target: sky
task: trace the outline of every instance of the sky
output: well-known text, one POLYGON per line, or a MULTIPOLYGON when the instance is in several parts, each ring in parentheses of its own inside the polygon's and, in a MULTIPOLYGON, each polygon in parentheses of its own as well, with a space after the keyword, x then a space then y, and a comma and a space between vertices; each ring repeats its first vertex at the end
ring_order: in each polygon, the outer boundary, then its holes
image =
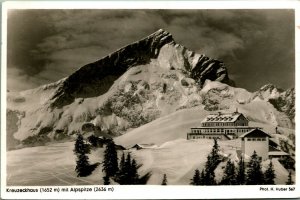
POLYGON ((161 28, 171 33, 176 42, 198 53, 223 61, 228 70, 229 77, 235 81, 237 87, 241 87, 254 92, 264 85, 270 83, 284 89, 295 87, 295 23, 293 10, 266 10, 262 9, 250 10, 143 10, 94 10, 9 10, 7 25, 7 88, 11 91, 19 91, 34 88, 41 85, 57 81, 68 76, 83 65, 96 61, 122 47, 147 36, 161 28))

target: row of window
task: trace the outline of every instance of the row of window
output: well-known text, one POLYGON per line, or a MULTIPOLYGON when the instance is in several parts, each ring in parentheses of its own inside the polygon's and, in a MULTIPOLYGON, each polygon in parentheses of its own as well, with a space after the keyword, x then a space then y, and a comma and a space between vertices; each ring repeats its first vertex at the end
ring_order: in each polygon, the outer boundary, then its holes
POLYGON ((236 133, 236 132, 240 133, 244 133, 248 131, 249 131, 249 129, 202 129, 196 130, 192 129, 191 132, 194 133, 223 133, 224 131, 225 130, 225 134, 230 133, 236 133))
POLYGON ((247 141, 266 141, 266 138, 247 138, 247 141))
POLYGON ((244 122, 245 123, 229 123, 227 122, 223 123, 219 122, 221 123, 217 122, 210 122, 208 123, 203 123, 202 126, 205 127, 220 126, 248 126, 248 124, 244 122))
POLYGON ((221 136, 192 136, 191 139, 206 139, 204 138, 208 139, 212 139, 216 138, 217 139, 221 139, 221 136))

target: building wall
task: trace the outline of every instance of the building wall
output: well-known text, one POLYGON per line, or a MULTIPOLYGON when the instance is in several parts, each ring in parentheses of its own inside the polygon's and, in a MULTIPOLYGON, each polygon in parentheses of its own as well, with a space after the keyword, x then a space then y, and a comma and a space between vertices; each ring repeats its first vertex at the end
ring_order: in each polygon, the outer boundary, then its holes
POLYGON ((264 160, 268 158, 269 139, 268 137, 260 138, 250 138, 246 137, 245 137, 243 142, 242 140, 242 153, 247 154, 245 155, 251 156, 255 150, 257 154, 258 154, 258 156, 262 157, 262 160, 264 160), (265 141, 257 141, 257 139, 265 139, 265 141), (251 141, 248 140, 251 139, 251 141), (255 141, 252 140, 255 139, 255 141))
POLYGON ((222 140, 228 140, 228 138, 221 134, 188 134, 187 137, 188 141, 190 139, 214 139, 214 138, 222 140))

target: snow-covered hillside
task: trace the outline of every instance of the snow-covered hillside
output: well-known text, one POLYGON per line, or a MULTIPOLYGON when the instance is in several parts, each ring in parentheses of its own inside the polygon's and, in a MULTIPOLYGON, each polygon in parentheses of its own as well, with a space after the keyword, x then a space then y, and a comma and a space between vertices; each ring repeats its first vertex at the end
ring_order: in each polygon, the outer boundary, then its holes
MULTIPOLYGON (((73 152, 74 142, 66 142, 64 143, 52 144, 47 146, 33 147, 9 151, 7 158, 7 185, 11 186, 58 185, 103 185, 103 173, 100 165, 89 177, 77 177, 75 171, 75 156, 73 152), (51 162, 51 167, 48 166, 51 162)), ((157 147, 139 150, 132 149, 124 151, 130 153, 142 166, 139 170, 139 174, 144 174, 151 171, 152 175, 147 184, 161 185, 163 174, 167 174, 169 185, 188 185, 194 173, 194 169, 203 169, 207 156, 210 152, 213 144, 213 140, 192 140, 178 139, 164 143, 157 147)), ((239 141, 232 140, 230 141, 219 141, 221 155, 226 158, 230 158, 234 163, 238 163, 238 157, 235 150, 239 141)), ((273 163, 276 175, 275 184, 283 184, 287 181, 288 171, 274 158, 273 163)), ((103 148, 92 152, 89 156, 91 163, 101 162, 103 158, 103 148)), ((220 163, 215 172, 217 181, 221 179, 226 161, 220 163)), ((263 161, 263 171, 266 170, 269 160, 263 161)), ((119 151, 119 156, 122 154, 119 151)))

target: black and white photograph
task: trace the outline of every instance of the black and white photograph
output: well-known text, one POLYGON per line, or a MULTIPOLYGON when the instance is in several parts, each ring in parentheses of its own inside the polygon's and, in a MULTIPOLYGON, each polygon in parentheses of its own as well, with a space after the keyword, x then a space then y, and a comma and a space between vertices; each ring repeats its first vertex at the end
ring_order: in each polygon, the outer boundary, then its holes
POLYGON ((217 189, 223 186, 257 186, 256 192, 266 192, 280 190, 295 190, 296 180, 295 100, 296 36, 296 13, 294 8, 235 9, 206 9, 199 6, 191 9, 149 8, 127 9, 121 8, 111 9, 28 8, 24 9, 12 8, 6 10, 6 21, 5 85, 1 97, 6 104, 2 112, 2 125, 1 138, 5 145, 1 147, 1 153, 5 152, 5 174, 1 174, 1 179, 8 188, 12 187, 99 186, 138 185, 157 186, 162 190, 174 186, 187 186, 193 189, 198 187, 213 186, 217 189))

